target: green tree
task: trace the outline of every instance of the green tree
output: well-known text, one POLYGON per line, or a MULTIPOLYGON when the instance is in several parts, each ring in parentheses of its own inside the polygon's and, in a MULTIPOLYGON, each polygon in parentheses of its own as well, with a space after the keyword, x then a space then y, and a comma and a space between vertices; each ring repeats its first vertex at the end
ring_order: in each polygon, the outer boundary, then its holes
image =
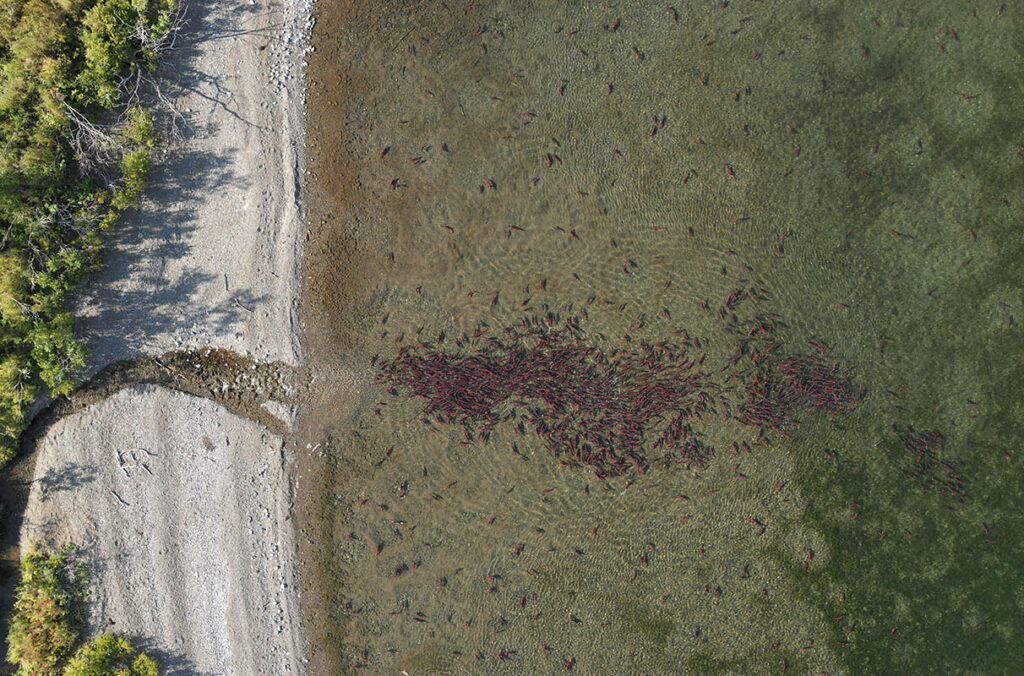
POLYGON ((151 151, 147 148, 143 147, 128 153, 122 161, 120 166, 122 174, 122 185, 115 193, 112 204, 117 209, 126 209, 136 204, 144 186, 144 181, 151 167, 151 151))
POLYGON ((56 552, 50 552, 45 546, 36 544, 21 559, 21 581, 16 590, 16 599, 8 633, 8 661, 18 667, 18 676, 61 674, 60 664, 70 653, 78 637, 82 619, 82 605, 88 583, 88 576, 83 566, 74 560, 75 547, 68 544, 56 552))
POLYGON ((136 649, 129 640, 110 634, 105 634, 84 644, 68 662, 63 676, 158 676, 158 665, 154 659, 136 649))
POLYGON ((24 425, 23 417, 41 381, 56 395, 70 393, 73 372, 85 364, 85 349, 73 338, 73 318, 67 312, 66 297, 100 261, 103 232, 113 227, 122 213, 137 203, 152 163, 156 127, 150 113, 136 104, 160 53, 170 47, 181 20, 177 0, 0 0, 0 283, 0 467, 9 460, 24 425))
POLYGON ((25 413, 37 393, 37 388, 32 378, 33 374, 32 364, 26 355, 11 353, 0 358, 0 465, 10 460, 15 453, 17 439, 26 426, 25 413))
POLYGON ((70 375, 72 371, 85 365, 86 352, 83 346, 73 338, 73 317, 68 313, 64 313, 49 321, 38 323, 29 334, 32 345, 32 357, 40 371, 40 376, 55 396, 69 394, 73 387, 70 375))
POLYGON ((28 307, 30 286, 28 277, 29 265, 28 259, 21 250, 11 249, 0 253, 0 319, 7 324, 20 324, 26 317, 26 308, 28 307))
POLYGON ((79 100, 83 103, 109 109, 115 105, 120 95, 116 82, 118 75, 125 71, 132 58, 133 45, 125 26, 135 25, 136 13, 131 0, 101 0, 84 15, 82 41, 85 51, 85 67, 77 79, 79 100))

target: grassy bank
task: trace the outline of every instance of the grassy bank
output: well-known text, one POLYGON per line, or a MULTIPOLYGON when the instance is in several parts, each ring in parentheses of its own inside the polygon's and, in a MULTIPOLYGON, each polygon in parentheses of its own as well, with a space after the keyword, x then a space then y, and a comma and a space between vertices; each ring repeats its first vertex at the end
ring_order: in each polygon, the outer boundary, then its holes
POLYGON ((84 364, 85 348, 72 337, 73 318, 67 311, 66 297, 99 262, 103 231, 112 227, 122 213, 136 202, 150 165, 155 136, 153 118, 140 102, 159 53, 171 46, 179 12, 176 0, 0 0, 0 197, 0 467, 13 457, 18 437, 26 425, 26 411, 43 386, 55 395, 66 394, 72 388, 71 374, 84 364))

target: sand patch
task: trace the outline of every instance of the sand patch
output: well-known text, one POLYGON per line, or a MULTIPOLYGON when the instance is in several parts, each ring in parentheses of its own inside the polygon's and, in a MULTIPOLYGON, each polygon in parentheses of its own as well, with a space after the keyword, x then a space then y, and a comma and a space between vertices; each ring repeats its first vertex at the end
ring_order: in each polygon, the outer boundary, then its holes
POLYGON ((297 672, 301 648, 294 584, 293 550, 284 441, 211 401, 147 384, 126 390, 54 424, 42 441, 22 534, 23 544, 44 537, 56 543, 77 542, 91 575, 88 635, 115 630, 135 637, 155 652, 171 673, 277 674, 297 672))

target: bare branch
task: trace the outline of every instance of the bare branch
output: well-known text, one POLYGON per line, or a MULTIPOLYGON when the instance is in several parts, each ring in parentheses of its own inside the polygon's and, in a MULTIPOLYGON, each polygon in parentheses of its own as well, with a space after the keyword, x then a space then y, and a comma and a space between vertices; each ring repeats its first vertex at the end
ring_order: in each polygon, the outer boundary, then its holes
POLYGON ((178 33, 185 23, 188 4, 180 3, 174 7, 169 16, 166 30, 160 33, 154 33, 149 26, 146 18, 140 10, 133 30, 133 36, 139 43, 144 50, 155 56, 174 49, 178 33))
POLYGON ((86 116, 69 105, 65 100, 61 99, 60 102, 74 129, 70 139, 81 176, 93 174, 98 170, 110 165, 119 158, 123 144, 119 132, 124 126, 120 115, 116 124, 102 124, 90 121, 86 116))
POLYGON ((164 92, 159 83, 156 79, 140 75, 141 80, 148 86, 149 93, 153 95, 162 107, 169 115, 168 133, 171 141, 177 143, 183 141, 187 134, 191 134, 194 130, 188 122, 186 117, 164 92))
POLYGON ((156 79, 145 74, 147 62, 153 63, 162 54, 174 49, 179 31, 183 28, 186 20, 187 4, 176 4, 167 19, 155 31, 142 11, 138 9, 134 22, 121 21, 141 47, 141 61, 135 63, 130 72, 121 77, 117 83, 119 94, 116 116, 111 123, 103 124, 91 120, 83 113, 74 108, 58 95, 60 103, 73 127, 71 145, 82 176, 89 175, 102 178, 108 188, 114 181, 104 172, 124 157, 127 150, 123 135, 128 110, 147 101, 155 101, 169 113, 169 141, 180 142, 191 129, 186 118, 165 93, 156 79))

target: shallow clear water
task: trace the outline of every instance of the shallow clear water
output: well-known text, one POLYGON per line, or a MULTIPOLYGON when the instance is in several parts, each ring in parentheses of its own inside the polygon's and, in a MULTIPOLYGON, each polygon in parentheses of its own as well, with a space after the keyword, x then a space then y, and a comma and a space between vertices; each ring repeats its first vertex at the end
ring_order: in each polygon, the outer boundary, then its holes
POLYGON ((321 580, 312 618, 323 658, 384 673, 546 673, 572 666, 584 673, 757 673, 788 669, 842 673, 1017 672, 1024 591, 1020 541, 1022 392, 1022 239, 1021 17, 1013 6, 934 3, 925 9, 895 10, 885 4, 726 2, 664 8, 636 3, 487 3, 389 3, 365 8, 320 6, 311 65, 311 207, 315 253, 310 264, 311 334, 325 374, 324 401, 310 417, 314 495, 305 499, 320 523, 312 551, 321 580), (728 360, 734 344, 716 311, 732 290, 754 286, 771 296, 756 310, 779 314, 788 326, 777 338, 794 352, 820 340, 866 393, 856 412, 841 418, 808 417, 792 435, 735 457, 731 442, 753 441, 758 430, 720 419, 703 419, 700 429, 719 453, 705 471, 663 466, 600 482, 588 468, 562 468, 542 442, 500 425, 486 442, 465 443, 461 427, 422 424, 422 399, 390 396, 374 379, 378 365, 419 340, 458 352, 453 339, 484 324, 492 332, 552 309, 579 314, 587 341, 606 350, 697 335, 710 365, 728 360), (960 463, 965 500, 920 486, 893 426, 943 434, 940 459, 960 463))

